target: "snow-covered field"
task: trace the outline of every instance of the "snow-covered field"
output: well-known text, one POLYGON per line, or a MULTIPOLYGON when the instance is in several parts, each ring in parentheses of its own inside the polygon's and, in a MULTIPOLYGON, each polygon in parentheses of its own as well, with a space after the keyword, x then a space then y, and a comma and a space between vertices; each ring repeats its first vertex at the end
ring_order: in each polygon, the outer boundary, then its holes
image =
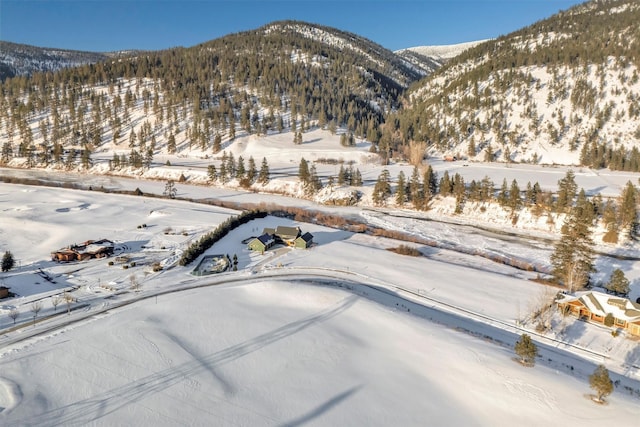
MULTIPOLYGON (((197 263, 182 268, 174 264, 177 256, 191 241, 237 212, 216 207, 173 200, 53 188, 0 184, 0 251, 11 250, 20 264, 0 278, 18 296, 2 301, 0 316, 0 425, 472 425, 601 425, 603 419, 616 425, 635 425, 639 416, 640 348, 635 340, 611 336, 609 329, 558 317, 558 332, 544 337, 517 327, 546 289, 528 280, 534 275, 480 258, 442 249, 422 247, 423 257, 407 257, 386 251, 400 242, 271 217, 240 226, 207 252, 237 255, 239 271, 199 278, 188 274, 197 263), (296 225, 314 234, 316 244, 308 250, 274 250, 262 255, 248 252, 241 241, 275 225, 296 225), (102 238, 115 240, 118 255, 127 255, 135 266, 109 265, 106 259, 64 264, 51 263, 49 253, 67 244, 102 238), (604 407, 590 402, 587 377, 600 362, 605 364, 619 385, 604 407), (523 330, 532 333, 542 351, 535 368, 526 368, 513 361, 513 344, 523 330), (65 302, 54 308, 51 297, 67 290, 75 297, 68 315, 65 302), (20 310, 16 329, 7 314, 14 307, 20 310), (43 305, 35 320, 31 308, 36 300, 43 305), (159 273, 149 269, 156 261, 166 267, 159 273), (132 277, 141 284, 138 292, 130 288, 132 277)), ((224 197, 233 200, 306 202, 255 194, 179 185, 179 193, 191 198, 224 197)), ((463 241, 468 229, 424 221, 387 219, 388 224, 427 235, 447 233, 448 238, 463 241)), ((91 177, 110 186, 162 193, 163 182, 91 177)), ((512 250, 531 254, 534 250, 514 241, 512 250)))

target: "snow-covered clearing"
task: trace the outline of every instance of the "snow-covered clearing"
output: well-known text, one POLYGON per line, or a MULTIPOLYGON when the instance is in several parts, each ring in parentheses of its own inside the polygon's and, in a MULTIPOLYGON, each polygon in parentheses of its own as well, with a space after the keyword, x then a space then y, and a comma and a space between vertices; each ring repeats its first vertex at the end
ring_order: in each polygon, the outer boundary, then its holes
MULTIPOLYGON (((197 263, 184 268, 170 263, 191 241, 237 212, 216 207, 171 200, 42 187, 0 184, 0 243, 19 259, 19 266, 1 278, 19 296, 2 302, 0 347, 0 420, 8 425, 333 425, 512 425, 600 425, 602 418, 619 425, 633 425, 640 415, 638 396, 640 353, 637 342, 621 337, 615 338, 604 328, 558 317, 558 334, 537 338, 542 353, 535 368, 525 368, 513 361, 513 343, 521 331, 515 321, 524 318, 546 288, 527 280, 535 275, 454 251, 422 246, 423 257, 407 257, 386 251, 400 242, 271 217, 251 222, 233 231, 206 253, 237 255, 239 271, 198 278, 188 274, 197 263), (275 225, 296 225, 314 234, 316 244, 309 250, 276 249, 261 255, 247 251, 242 240, 275 225), (65 264, 49 262, 50 252, 69 244, 102 237, 116 241, 119 255, 127 255, 135 266, 107 265, 113 258, 65 264), (590 392, 587 377, 599 362, 606 365, 619 385, 606 406, 595 405, 584 396, 590 392), (54 308, 51 296, 70 289, 74 298, 69 316, 65 302, 54 308), (17 330, 7 315, 12 306, 21 310, 17 330), (39 300, 43 303, 34 326, 32 304, 39 300), (219 285, 176 292, 169 291, 215 282, 219 285), (142 284, 139 293, 130 289, 132 275, 142 284), (165 263, 165 271, 153 272, 149 267, 155 262, 165 263)), ((194 198, 219 197, 231 200, 306 205, 303 201, 280 197, 180 185, 179 194, 194 198)), ((387 216, 388 225, 427 235, 445 233, 463 243, 468 228, 387 216)), ((107 185, 161 194, 165 183, 94 177, 107 185)), ((541 250, 513 241, 511 251, 523 251, 522 257, 541 250)))

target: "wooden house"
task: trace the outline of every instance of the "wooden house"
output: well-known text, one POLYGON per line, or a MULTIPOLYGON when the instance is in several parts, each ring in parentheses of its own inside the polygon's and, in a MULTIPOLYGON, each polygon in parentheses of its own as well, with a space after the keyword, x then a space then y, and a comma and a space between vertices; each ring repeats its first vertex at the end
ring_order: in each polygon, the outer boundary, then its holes
POLYGON ((108 257, 114 254, 114 244, 112 241, 105 239, 99 240, 90 240, 78 245, 72 245, 70 246, 51 253, 52 260, 58 262, 82 261, 87 259, 108 257))
POLYGON ((608 315, 613 318, 613 323, 612 327, 622 329, 635 336, 640 336, 640 304, 634 303, 626 298, 614 297, 600 292, 591 291, 587 292, 580 292, 573 296, 569 295, 564 295, 556 301, 559 309, 588 322, 596 323, 604 325, 608 315))
POLYGON ((8 297, 9 295, 9 288, 5 286, 0 286, 0 299, 3 299, 8 297))

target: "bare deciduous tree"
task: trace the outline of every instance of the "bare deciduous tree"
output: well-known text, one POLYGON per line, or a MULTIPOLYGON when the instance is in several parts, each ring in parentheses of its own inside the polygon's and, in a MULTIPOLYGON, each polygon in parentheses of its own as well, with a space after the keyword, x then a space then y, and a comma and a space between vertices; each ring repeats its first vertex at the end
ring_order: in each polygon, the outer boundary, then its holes
POLYGON ((40 301, 34 301, 31 305, 30 309, 33 314, 33 318, 34 325, 35 327, 35 321, 40 310, 41 312, 42 306, 42 302, 40 301))
POLYGON ((62 299, 60 295, 56 295, 51 298, 51 303, 54 308, 54 312, 58 311, 57 310, 57 306, 62 302, 62 299))
POLYGON ((67 311, 68 315, 70 314, 70 310, 71 304, 74 300, 74 297, 67 291, 65 291, 63 297, 64 300, 67 306, 67 311))
POLYGON ((13 321, 14 326, 16 322, 16 320, 20 314, 19 310, 16 308, 12 308, 8 315, 13 321))

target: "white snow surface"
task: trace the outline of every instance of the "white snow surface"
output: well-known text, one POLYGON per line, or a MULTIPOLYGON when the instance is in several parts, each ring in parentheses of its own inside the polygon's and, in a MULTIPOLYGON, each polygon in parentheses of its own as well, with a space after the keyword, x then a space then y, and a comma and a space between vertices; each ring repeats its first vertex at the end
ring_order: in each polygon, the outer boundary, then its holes
MULTIPOLYGON (((419 247, 424 257, 407 257, 387 251, 401 242, 272 217, 254 221, 237 228, 206 253, 238 255, 238 271, 203 277, 190 275, 197 261, 183 268, 175 262, 186 246, 237 211, 176 200, 0 183, 0 249, 11 249, 19 266, 0 277, 16 296, 2 302, 0 309, 0 424, 25 426, 108 425, 450 425, 506 426, 569 425, 600 426, 603 419, 614 425, 635 425, 640 414, 640 346, 624 336, 612 337, 609 329, 555 316, 553 333, 537 335, 526 318, 543 294, 556 291, 527 280, 536 276, 480 257, 440 248, 419 247), (314 234, 315 245, 308 250, 274 249, 263 255, 249 252, 241 241, 275 225, 297 225, 314 234), (64 264, 50 262, 49 253, 66 245, 103 237, 116 242, 116 255, 129 257, 126 270, 112 258, 64 264), (618 385, 605 406, 589 400, 588 375, 603 362, 618 385), (514 361, 513 344, 523 331, 531 334, 542 350, 535 367, 527 369, 514 361), (55 308, 51 301, 66 290, 74 297, 69 315, 65 301, 55 308), (13 307, 20 311, 15 330, 8 314, 13 307), (43 306, 35 318, 32 308, 39 300, 43 306), (151 270, 153 262, 166 267, 158 273, 151 270), (138 292, 131 288, 132 277, 141 284, 138 292)), ((396 216, 407 211, 323 207, 304 200, 233 190, 178 184, 179 197, 288 204, 360 215, 368 221, 446 241, 543 260, 550 250, 523 239, 508 240, 469 232, 467 226, 396 216)), ((69 175, 58 178, 161 195, 165 182, 69 175)), ((619 261, 630 280, 640 276, 632 262, 619 261)), ((602 258, 600 269, 612 268, 615 264, 602 258)))

